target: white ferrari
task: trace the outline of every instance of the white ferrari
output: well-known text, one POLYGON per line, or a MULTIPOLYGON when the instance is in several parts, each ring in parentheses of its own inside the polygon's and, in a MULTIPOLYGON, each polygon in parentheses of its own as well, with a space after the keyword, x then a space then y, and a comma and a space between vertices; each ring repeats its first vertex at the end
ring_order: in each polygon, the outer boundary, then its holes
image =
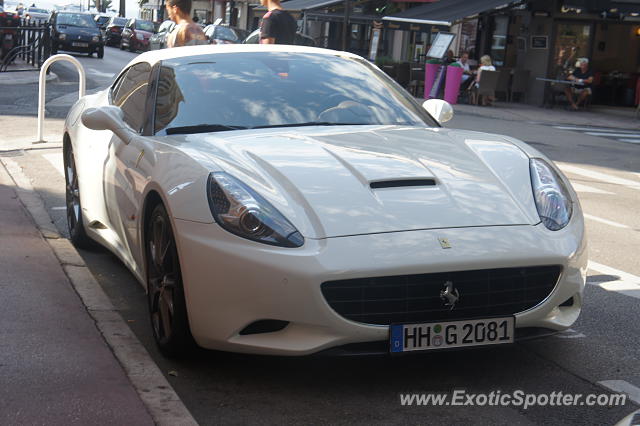
POLYGON ((79 247, 96 241, 116 254, 147 289, 153 334, 163 354, 179 354, 194 343, 206 348, 247 353, 303 355, 321 352, 350 353, 426 351, 503 344, 568 328, 576 321, 583 303, 587 256, 583 217, 575 191, 553 163, 542 154, 519 140, 499 135, 442 128, 439 123, 451 117, 453 109, 442 100, 429 100, 422 105, 367 60, 349 53, 298 46, 222 45, 175 48, 143 53, 128 64, 107 90, 79 99, 66 118, 64 138, 68 224, 72 241, 79 247))

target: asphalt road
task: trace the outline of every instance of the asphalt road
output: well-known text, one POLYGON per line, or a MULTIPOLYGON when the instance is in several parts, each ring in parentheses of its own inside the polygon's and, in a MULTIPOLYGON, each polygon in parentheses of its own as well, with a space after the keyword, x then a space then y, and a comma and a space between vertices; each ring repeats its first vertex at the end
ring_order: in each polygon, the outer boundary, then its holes
MULTIPOLYGON (((166 360, 158 354, 152 341, 143 289, 115 257, 104 250, 81 253, 89 267, 200 424, 334 423, 338 424, 405 423, 452 424, 552 424, 601 425, 613 424, 638 407, 640 400, 640 332, 637 325, 639 292, 624 292, 640 281, 638 250, 640 237, 640 146, 544 124, 487 119, 469 115, 458 115, 448 126, 510 135, 528 142, 557 162, 575 186, 586 214, 592 264, 583 313, 571 330, 552 337, 504 347, 403 357, 334 358, 322 357, 292 358, 239 355, 200 350, 189 359, 179 362, 166 360), (521 407, 475 406, 407 407, 400 404, 400 394, 407 392, 428 392, 449 393, 459 388, 471 393, 509 392, 590 394, 613 393, 606 387, 628 386, 629 392, 635 393, 636 403, 629 401, 623 406, 521 407)), ((33 181, 61 232, 66 233, 61 151, 57 149, 25 151, 14 158, 33 181)), ((80 58, 88 64, 92 88, 103 86, 111 79, 105 74, 121 67, 133 54, 108 47, 103 61, 93 58, 80 58)), ((60 69, 57 73, 63 78, 73 71, 60 69)))

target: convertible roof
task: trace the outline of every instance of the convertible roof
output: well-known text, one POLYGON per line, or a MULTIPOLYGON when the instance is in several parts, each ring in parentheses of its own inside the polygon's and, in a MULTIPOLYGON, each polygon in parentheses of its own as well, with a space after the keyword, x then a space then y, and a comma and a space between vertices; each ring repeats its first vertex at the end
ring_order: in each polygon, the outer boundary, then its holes
POLYGON ((218 45, 211 45, 189 46, 148 51, 139 55, 130 62, 127 67, 133 64, 141 62, 147 62, 152 65, 158 62, 175 58, 179 58, 207 54, 227 53, 258 52, 274 52, 297 53, 311 53, 321 55, 338 55, 347 57, 360 58, 359 56, 348 52, 304 46, 290 45, 241 44, 220 44, 218 45))

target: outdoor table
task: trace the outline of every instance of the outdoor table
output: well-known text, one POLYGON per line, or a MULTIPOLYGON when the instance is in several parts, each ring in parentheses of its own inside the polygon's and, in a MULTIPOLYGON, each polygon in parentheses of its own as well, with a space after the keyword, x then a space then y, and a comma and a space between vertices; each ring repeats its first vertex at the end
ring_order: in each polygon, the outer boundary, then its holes
POLYGON ((584 86, 584 83, 579 83, 574 80, 564 80, 536 77, 536 80, 545 82, 545 89, 543 103, 542 107, 553 108, 554 103, 554 97, 550 86, 552 83, 559 84, 577 87, 584 86))

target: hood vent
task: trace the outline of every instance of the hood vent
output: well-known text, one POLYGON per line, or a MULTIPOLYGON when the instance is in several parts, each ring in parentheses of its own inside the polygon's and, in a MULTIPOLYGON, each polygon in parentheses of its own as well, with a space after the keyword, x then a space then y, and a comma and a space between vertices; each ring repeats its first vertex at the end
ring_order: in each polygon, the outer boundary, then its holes
POLYGON ((403 179, 401 180, 397 180, 381 181, 371 182, 369 186, 373 189, 393 188, 408 187, 412 187, 435 186, 437 182, 433 179, 403 179))

